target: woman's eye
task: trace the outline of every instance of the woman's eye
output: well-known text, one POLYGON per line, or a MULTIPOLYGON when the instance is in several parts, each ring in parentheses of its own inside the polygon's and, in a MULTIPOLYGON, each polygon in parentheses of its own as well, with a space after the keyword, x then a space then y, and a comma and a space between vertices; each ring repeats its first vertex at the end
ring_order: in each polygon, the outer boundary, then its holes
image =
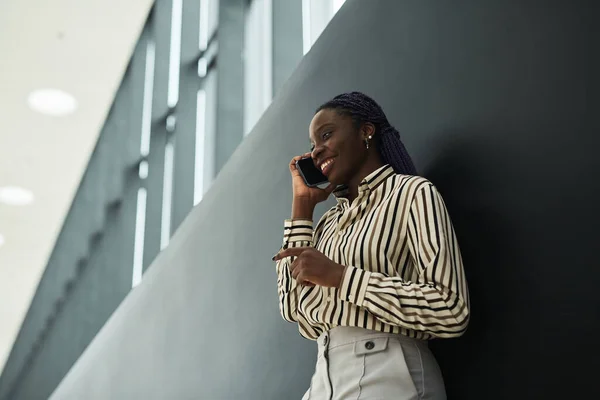
POLYGON ((331 132, 325 132, 322 136, 324 140, 330 137, 331 136, 331 132))

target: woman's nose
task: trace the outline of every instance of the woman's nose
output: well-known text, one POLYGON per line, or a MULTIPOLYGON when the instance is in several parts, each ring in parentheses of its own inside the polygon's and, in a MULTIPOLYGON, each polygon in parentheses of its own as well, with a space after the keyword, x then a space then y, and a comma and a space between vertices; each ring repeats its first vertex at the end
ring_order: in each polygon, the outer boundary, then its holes
POLYGON ((314 159, 318 159, 319 155, 322 153, 323 149, 323 147, 321 146, 315 146, 311 153, 311 157, 314 159))

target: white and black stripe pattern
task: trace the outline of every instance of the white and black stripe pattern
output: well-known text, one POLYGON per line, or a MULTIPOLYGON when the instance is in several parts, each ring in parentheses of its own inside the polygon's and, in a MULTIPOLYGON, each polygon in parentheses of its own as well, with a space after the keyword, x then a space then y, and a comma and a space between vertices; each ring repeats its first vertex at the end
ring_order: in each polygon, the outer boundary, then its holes
POLYGON ((451 221, 442 198, 431 182, 421 177, 396 174, 391 166, 385 165, 365 178, 360 184, 358 196, 351 205, 343 196, 343 188, 334 192, 339 203, 325 214, 314 229, 311 220, 285 220, 283 247, 315 247, 335 262, 347 266, 340 288, 306 287, 297 284, 288 271, 293 257, 280 260, 277 264, 280 311, 285 320, 298 323, 301 335, 315 341, 321 333, 337 326, 355 326, 384 332, 399 333, 418 339, 456 337, 465 333, 469 318, 469 296, 459 248, 451 221))

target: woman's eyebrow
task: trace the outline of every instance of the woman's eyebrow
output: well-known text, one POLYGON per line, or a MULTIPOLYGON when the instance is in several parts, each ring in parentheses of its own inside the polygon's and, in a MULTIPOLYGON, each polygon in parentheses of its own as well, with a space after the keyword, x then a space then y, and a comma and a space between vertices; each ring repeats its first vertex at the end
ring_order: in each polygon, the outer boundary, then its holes
POLYGON ((329 128, 334 126, 334 124, 330 122, 323 124, 316 129, 315 130, 317 133, 321 131, 325 128, 329 128))

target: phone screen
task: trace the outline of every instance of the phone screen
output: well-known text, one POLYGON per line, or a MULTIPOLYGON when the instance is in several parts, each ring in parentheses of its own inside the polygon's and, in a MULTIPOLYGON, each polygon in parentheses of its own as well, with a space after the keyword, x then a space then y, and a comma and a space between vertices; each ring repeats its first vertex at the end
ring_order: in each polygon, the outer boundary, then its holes
POLYGON ((300 160, 296 162, 296 165, 307 186, 314 187, 328 182, 327 177, 323 175, 321 171, 316 167, 312 158, 308 157, 300 160))

